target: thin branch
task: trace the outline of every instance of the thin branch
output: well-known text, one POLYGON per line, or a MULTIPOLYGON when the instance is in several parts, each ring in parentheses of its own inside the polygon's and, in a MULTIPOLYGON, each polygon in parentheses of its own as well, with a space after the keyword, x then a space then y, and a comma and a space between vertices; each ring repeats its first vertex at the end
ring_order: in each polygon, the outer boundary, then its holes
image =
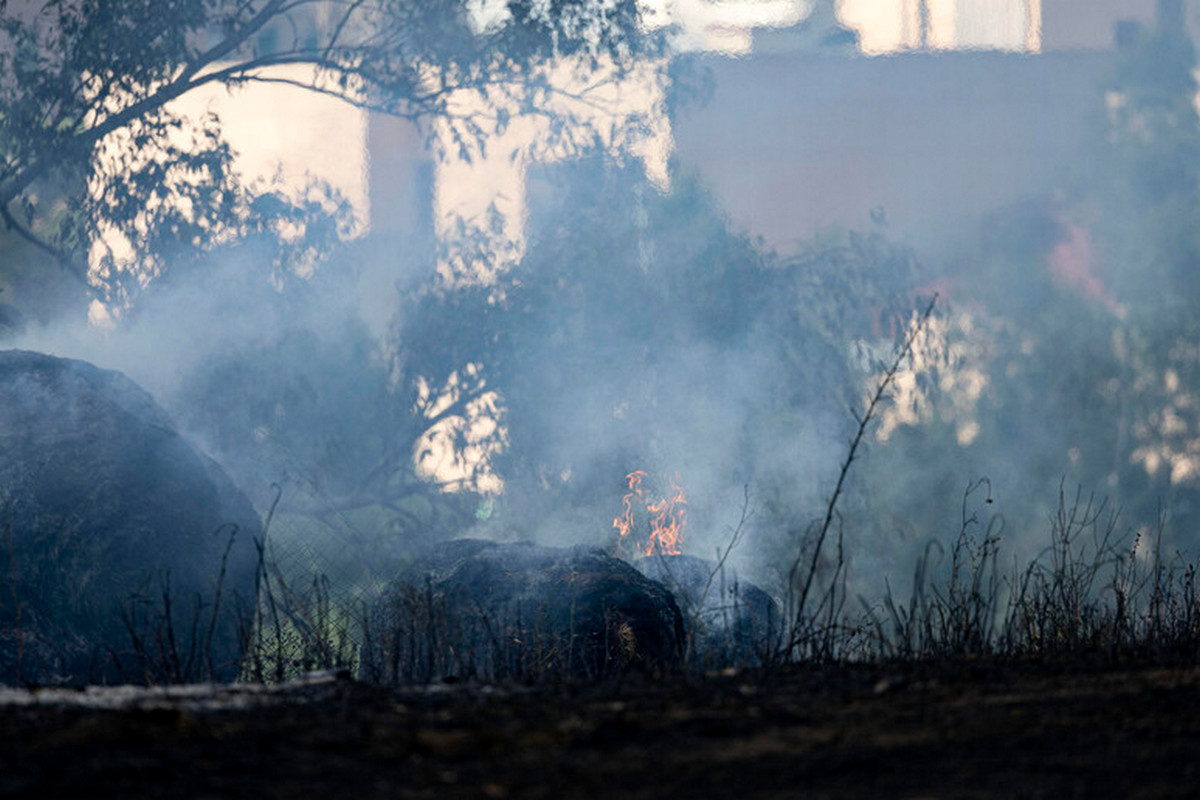
POLYGON ((280 9, 285 0, 270 0, 247 24, 201 55, 196 61, 182 72, 177 80, 190 81, 191 77, 209 65, 218 61, 237 50, 256 32, 266 25, 280 9))
POLYGON ((696 633, 703 610, 716 575, 722 574, 729 556, 741 539, 747 523, 754 514, 750 509, 750 497, 749 484, 744 484, 743 489, 743 502, 738 523, 731 531, 730 537, 723 551, 718 550, 718 558, 708 576, 692 613, 687 634, 684 664, 688 664, 694 651, 696 633))
POLYGON ((0 218, 5 224, 6 228, 14 232, 21 238, 39 250, 53 258, 62 268, 78 279, 86 281, 86 272, 78 268, 75 262, 66 251, 60 250, 38 236, 17 221, 10 212, 6 205, 0 205, 0 218))
POLYGON ((337 42, 349 20, 357 9, 363 4, 364 0, 355 0, 349 6, 339 21, 331 35, 329 41, 322 54, 322 59, 328 59, 336 46, 337 42))
MULTIPOLYGON (((393 107, 350 98, 347 94, 334 89, 324 88, 312 83, 299 80, 280 77, 270 77, 259 75, 249 75, 231 79, 251 83, 270 84, 290 86, 303 89, 319 95, 326 96, 338 99, 359 110, 375 112, 395 117, 416 121, 423 115, 422 111, 401 112, 393 107)), ((420 106, 426 98, 422 98, 413 106, 420 106)))

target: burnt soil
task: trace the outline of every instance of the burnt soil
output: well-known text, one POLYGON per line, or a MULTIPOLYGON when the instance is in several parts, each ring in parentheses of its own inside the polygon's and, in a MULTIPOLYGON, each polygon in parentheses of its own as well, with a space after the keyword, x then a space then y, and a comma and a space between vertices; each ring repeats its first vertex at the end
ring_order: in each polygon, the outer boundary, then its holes
POLYGON ((669 798, 673 797, 1112 798, 1200 796, 1200 669, 1081 670, 961 664, 936 666, 814 668, 659 679, 633 677, 599 686, 488 687, 457 684, 408 689, 382 689, 335 676, 270 689, 248 686, 160 689, 0 690, 0 797, 310 797, 669 798))

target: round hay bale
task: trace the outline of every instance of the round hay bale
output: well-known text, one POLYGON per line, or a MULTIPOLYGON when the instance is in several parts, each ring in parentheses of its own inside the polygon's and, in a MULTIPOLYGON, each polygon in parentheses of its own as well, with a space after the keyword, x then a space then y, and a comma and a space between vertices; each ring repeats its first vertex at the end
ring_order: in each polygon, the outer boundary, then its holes
POLYGON ((465 539, 436 544, 419 553, 392 583, 371 611, 363 654, 362 677, 378 682, 411 683, 454 677, 537 681, 604 677, 630 669, 667 670, 678 668, 683 648, 683 621, 673 597, 663 586, 644 577, 631 566, 593 547, 553 548, 524 543, 508 544, 465 539))
POLYGON ((253 603, 261 522, 251 503, 219 467, 184 440, 155 401, 125 376, 84 362, 25 351, 0 351, 0 683, 139 683, 236 678, 245 623, 253 603))

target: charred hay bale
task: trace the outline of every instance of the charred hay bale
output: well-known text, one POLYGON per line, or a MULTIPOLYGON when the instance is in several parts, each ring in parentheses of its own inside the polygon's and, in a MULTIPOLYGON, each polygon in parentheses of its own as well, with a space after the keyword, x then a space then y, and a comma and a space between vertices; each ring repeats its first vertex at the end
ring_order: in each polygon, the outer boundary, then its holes
POLYGON ((524 680, 603 677, 633 667, 670 670, 679 667, 684 641, 683 619, 671 593, 620 560, 590 547, 555 548, 523 543, 509 544, 463 539, 433 545, 416 556, 387 589, 371 611, 363 652, 362 677, 376 682, 397 683, 422 682, 452 677, 524 680))
POLYGON ((671 591, 681 609, 690 643, 689 665, 705 668, 758 665, 779 643, 781 619, 778 605, 772 597, 760 588, 741 578, 734 569, 693 556, 656 554, 636 560, 635 565, 645 576, 661 583, 671 591))
POLYGON ((153 399, 125 376, 82 362, 25 351, 0 351, 0 603, 0 683, 132 683, 206 679, 229 680, 237 676, 244 617, 253 600, 261 522, 253 507, 217 464, 185 442, 153 399))

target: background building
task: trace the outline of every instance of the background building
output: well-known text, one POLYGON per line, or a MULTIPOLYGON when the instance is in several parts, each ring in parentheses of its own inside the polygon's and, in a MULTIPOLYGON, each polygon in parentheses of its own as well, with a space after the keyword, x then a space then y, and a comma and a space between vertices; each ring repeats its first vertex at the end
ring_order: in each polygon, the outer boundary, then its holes
POLYGON ((1157 23, 1178 28, 1195 20, 1182 0, 1032 0, 893 0, 889 3, 842 0, 824 21, 858 33, 858 47, 821 45, 829 37, 807 28, 808 18, 789 28, 759 30, 754 37, 755 52, 738 58, 714 53, 700 59, 712 76, 713 94, 708 104, 688 109, 672 121, 677 168, 694 173, 717 194, 735 224, 786 251, 825 225, 863 230, 884 219, 891 234, 925 249, 945 244, 948 235, 987 212, 1023 198, 1051 195, 1089 166, 1084 142, 1102 123, 1103 84, 1112 73, 1118 38, 1157 23))
MULTIPOLYGON (((669 184, 668 164, 699 177, 717 196, 736 225, 785 251, 823 226, 863 228, 885 218, 893 234, 920 244, 930 242, 959 222, 1022 197, 1052 192, 1087 162, 1080 145, 1097 116, 1102 83, 1111 69, 1118 39, 1161 18, 1166 25, 1197 29, 1196 13, 1180 0, 662 0, 654 20, 678 26, 677 47, 700 51, 699 65, 712 77, 712 98, 669 119, 652 70, 604 96, 606 120, 637 114, 652 121, 645 137, 607 145, 630 150, 661 187, 669 184)), ((446 237, 459 221, 480 223, 491 208, 507 218, 502 235, 522 250, 526 167, 538 159, 562 158, 564 152, 532 146, 542 137, 536 124, 515 127, 486 157, 434 159, 431 147, 437 133, 284 87, 253 84, 231 92, 219 87, 187 101, 194 109, 218 111, 247 174, 297 187, 311 179, 328 181, 358 209, 362 231, 401 236, 432 228, 446 237)))

